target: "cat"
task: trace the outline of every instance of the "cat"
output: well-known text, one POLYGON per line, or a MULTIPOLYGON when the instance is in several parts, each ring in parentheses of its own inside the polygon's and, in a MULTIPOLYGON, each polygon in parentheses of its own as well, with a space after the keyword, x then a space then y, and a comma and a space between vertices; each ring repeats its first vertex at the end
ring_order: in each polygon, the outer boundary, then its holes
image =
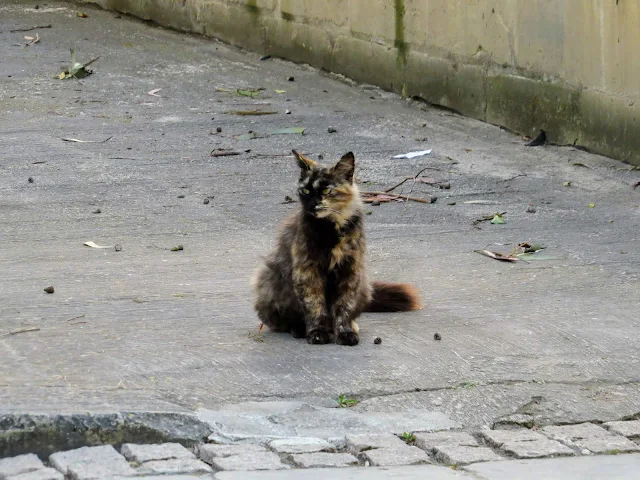
POLYGON ((261 321, 273 331, 290 333, 295 338, 306 338, 309 344, 327 344, 333 339, 339 345, 355 346, 359 343, 357 317, 363 312, 388 312, 421 309, 421 299, 412 285, 383 282, 369 282, 365 266, 364 211, 359 191, 354 182, 355 158, 352 152, 346 153, 333 167, 326 167, 294 150, 294 155, 300 169, 298 192, 301 208, 285 222, 279 235, 277 246, 254 277, 253 284, 256 294, 255 309, 261 321))

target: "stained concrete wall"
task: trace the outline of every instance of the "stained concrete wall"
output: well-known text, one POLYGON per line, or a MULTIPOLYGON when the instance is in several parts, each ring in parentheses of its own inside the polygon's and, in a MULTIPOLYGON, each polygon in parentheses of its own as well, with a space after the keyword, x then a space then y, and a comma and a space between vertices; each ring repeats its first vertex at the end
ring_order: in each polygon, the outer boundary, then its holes
POLYGON ((545 129, 551 142, 578 145, 640 165, 640 1, 636 0, 87 0, 102 6, 131 14, 174 28, 213 36, 235 45, 309 64, 410 96, 419 96, 430 102, 452 108, 464 114, 526 134, 533 134, 539 129, 545 129))

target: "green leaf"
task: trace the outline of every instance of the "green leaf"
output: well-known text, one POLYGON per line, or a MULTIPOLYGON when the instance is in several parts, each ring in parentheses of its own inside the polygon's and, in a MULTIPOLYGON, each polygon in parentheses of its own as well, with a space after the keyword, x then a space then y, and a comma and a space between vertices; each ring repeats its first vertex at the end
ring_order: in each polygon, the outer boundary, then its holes
POLYGON ((255 97, 259 95, 260 94, 260 90, 250 89, 245 90, 237 89, 236 91, 238 95, 242 96, 251 97, 255 97))
POLYGON ((249 140, 257 138, 259 138, 259 136, 254 132, 251 133, 243 134, 236 137, 234 137, 238 140, 249 140))
POLYGON ((275 93, 282 94, 286 93, 286 90, 281 90, 277 89, 273 91, 275 91, 275 93))
POLYGON ((306 128, 302 127, 290 127, 288 128, 284 128, 272 131, 270 135, 289 134, 304 134, 306 128))
POLYGON ((563 184, 564 187, 569 187, 571 185, 571 181, 565 181, 563 184))
POLYGON ((502 214, 496 213, 489 223, 494 224, 505 224, 506 222, 502 214))
POLYGON ((589 203, 587 207, 589 208, 593 208, 595 207, 595 203, 591 202, 593 203, 589 203))

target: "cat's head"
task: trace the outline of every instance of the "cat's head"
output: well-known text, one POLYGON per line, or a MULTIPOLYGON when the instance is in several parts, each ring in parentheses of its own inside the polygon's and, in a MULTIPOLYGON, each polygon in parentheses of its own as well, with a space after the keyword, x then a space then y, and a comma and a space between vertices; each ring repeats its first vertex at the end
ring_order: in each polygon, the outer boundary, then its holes
POLYGON ((294 150, 292 151, 301 170, 298 188, 298 193, 304 212, 319 218, 326 218, 342 225, 348 221, 361 206, 360 194, 357 188, 353 183, 355 164, 355 158, 352 152, 346 153, 333 167, 326 167, 294 150))

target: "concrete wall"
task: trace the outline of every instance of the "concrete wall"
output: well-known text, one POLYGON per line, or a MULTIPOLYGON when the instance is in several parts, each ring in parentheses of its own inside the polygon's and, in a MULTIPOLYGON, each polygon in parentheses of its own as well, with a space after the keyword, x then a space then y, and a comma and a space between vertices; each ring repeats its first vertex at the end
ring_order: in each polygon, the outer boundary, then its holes
POLYGON ((529 135, 543 128, 553 143, 581 145, 601 153, 640 165, 640 0, 88 0, 102 6, 155 21, 162 25, 212 36, 249 49, 307 63, 409 96, 419 96, 430 102, 452 108, 464 114, 529 135))

